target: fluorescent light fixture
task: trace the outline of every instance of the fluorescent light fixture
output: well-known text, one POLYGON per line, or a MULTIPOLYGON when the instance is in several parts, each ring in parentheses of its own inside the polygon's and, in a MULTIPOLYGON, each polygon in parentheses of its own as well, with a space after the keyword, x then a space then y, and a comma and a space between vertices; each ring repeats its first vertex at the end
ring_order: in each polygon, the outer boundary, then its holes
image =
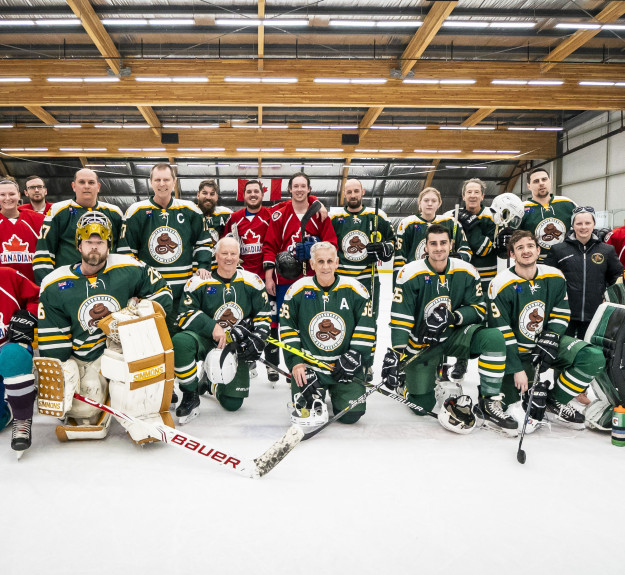
POLYGON ((465 130, 468 128, 464 126, 440 126, 439 129, 444 130, 465 130))
POLYGON ((322 152, 328 153, 343 152, 343 148, 320 148, 319 151, 322 152))
POLYGON ((529 80, 527 85, 561 85, 565 82, 562 80, 529 80))
POLYGON ((141 148, 118 148, 118 151, 131 152, 138 152, 142 151, 141 148))
POLYGON ((513 131, 534 131, 535 129, 535 127, 526 127, 514 126, 510 126, 506 129, 513 131))
POLYGON ((485 28, 490 26, 490 22, 480 21, 464 21, 448 20, 443 23, 443 27, 454 27, 477 28, 485 28))
POLYGON ((30 82, 32 78, 28 77, 0 77, 0 82, 8 83, 21 82, 30 82))
POLYGON ((125 129, 149 129, 151 125, 145 124, 124 124, 121 126, 125 129))
POLYGON ((233 126, 232 124, 232 128, 243 129, 258 129, 261 127, 257 124, 234 124, 233 126))
POLYGON ((235 149, 239 152, 260 152, 260 148, 237 148, 235 149))
POLYGON ((27 151, 48 151, 48 148, 46 147, 28 147, 23 150, 27 151))
POLYGON ((370 126, 369 130, 370 129, 383 130, 396 130, 400 128, 398 126, 384 125, 373 125, 375 126, 370 126))
POLYGON ((149 24, 153 26, 191 26, 195 25, 194 19, 168 19, 164 18, 162 19, 149 19, 149 24))
POLYGON ((139 26, 148 25, 148 19, 128 18, 116 18, 112 19, 110 18, 106 18, 101 20, 103 25, 124 26, 139 26))
POLYGON ((520 153, 520 150, 498 150, 497 153, 504 154, 516 154, 520 153))
POLYGON ((298 82, 298 78, 294 77, 263 77, 265 78, 261 78, 261 82, 264 83, 296 83, 298 82))
POLYGON ((473 152, 474 153, 497 153, 497 150, 478 149, 474 149, 473 152))
POLYGON ((1 148, 0 150, 3 151, 7 152, 20 151, 24 151, 24 148, 1 148))
POLYGON ((343 125, 338 124, 334 125, 330 125, 329 127, 330 129, 345 130, 353 130, 358 129, 358 124, 347 124, 343 125))
POLYGON ((349 81, 353 84, 384 84, 387 82, 387 78, 354 78, 349 81))
POLYGON ((214 147, 212 148, 202 148, 201 151, 204 152, 218 152, 225 151, 225 148, 214 147))
POLYGON ((259 19, 245 18, 229 19, 219 18, 214 21, 217 26, 235 26, 233 27, 242 26, 260 26, 263 21, 259 19))
POLYGON ((302 125, 301 128, 304 129, 329 129, 329 125, 302 125))
POLYGON ((403 83, 412 84, 436 84, 440 83, 438 79, 422 79, 408 78, 403 80, 403 83))
POLYGON ((259 166, 259 164, 258 163, 254 163, 252 164, 238 164, 239 168, 254 168, 259 166))
POLYGON ((87 77, 83 78, 84 82, 91 83, 113 83, 121 81, 118 77, 112 76, 96 76, 94 77, 87 77))
POLYGON ((513 22, 509 21, 503 22, 491 22, 489 27, 494 28, 508 28, 527 29, 534 28, 537 24, 534 22, 513 22))
POLYGON ((448 169, 461 169, 462 167, 463 166, 446 165, 445 168, 448 169))
POLYGON ((172 77, 172 82, 183 83, 205 83, 209 81, 208 77, 201 77, 187 76, 189 77, 181 76, 172 77))
POLYGON ((12 124, 0 124, 0 129, 7 129, 12 128, 15 126, 12 124))
POLYGON ((296 148, 296 151, 299 152, 318 152, 321 150, 317 148, 296 148))
POLYGON ((217 129, 220 127, 218 123, 214 123, 210 124, 211 123, 207 124, 195 124, 191 126, 194 129, 217 129))
POLYGON ((127 164, 125 163, 115 163, 111 164, 106 164, 106 167, 127 167, 127 164))
POLYGON ((165 129, 191 129, 191 125, 189 124, 164 124, 161 126, 165 129))
POLYGON ((263 19, 263 25, 270 27, 293 27, 308 26, 309 22, 307 19, 284 19, 273 18, 269 19, 263 19))
POLYGON ((443 150, 438 150, 437 153, 460 153, 463 151, 459 149, 445 149, 443 150))
POLYGON ((614 82, 608 81, 581 81, 580 80, 579 85, 590 86, 614 86, 614 82))
POLYGON ((106 167, 106 164, 86 164, 85 167, 90 168, 97 168, 106 167))
POLYGON ((349 84, 351 79, 347 78, 314 78, 314 83, 322 83, 343 84, 349 84))
POLYGON ((413 152, 418 153, 437 153, 437 150, 429 149, 414 149, 413 152))
POLYGON ((121 129, 123 125, 119 124, 96 124, 95 123, 94 128, 107 129, 121 129))
POLYGON ((606 24, 602 26, 602 29, 607 30, 625 30, 625 25, 615 24, 606 24))
POLYGON ((260 127, 263 129, 288 129, 288 125, 284 124, 262 124, 260 127))
POLYGON ((142 151, 147 152, 165 151, 167 149, 164 147, 152 147, 150 148, 143 148, 142 151))
POLYGON ((585 23, 558 23, 554 28, 563 29, 576 29, 574 30, 585 29, 592 30, 601 28, 601 25, 597 24, 585 23))
POLYGON ((83 149, 79 147, 61 147, 60 146, 59 151, 66 152, 78 152, 83 151, 83 149))
POLYGON ((142 82, 172 82, 172 78, 170 77, 162 77, 142 76, 138 76, 140 77, 135 77, 135 81, 142 82))
POLYGON ((412 168, 419 169, 431 169, 435 167, 431 165, 402 165, 398 164, 391 167, 401 169, 414 169, 412 168))
POLYGON ((259 83, 261 82, 261 78, 257 77, 229 77, 229 76, 224 78, 225 83, 226 82, 230 82, 253 83, 259 83))
POLYGON ((330 26, 347 27, 376 27, 376 20, 350 20, 344 19, 346 20, 330 20, 330 26))
POLYGON ((388 80, 385 78, 314 78, 314 82, 317 83, 342 84, 385 84, 388 80))
POLYGON ((106 151, 107 151, 107 148, 105 147, 103 148, 84 148, 83 150, 87 152, 106 151))
POLYGON ((40 19, 36 20, 36 24, 42 26, 60 26, 77 25, 81 25, 81 21, 77 18, 64 18, 60 19, 40 19))
POLYGON ((379 152, 382 153, 399 153, 403 152, 403 149, 379 149, 379 152))
POLYGON ((58 129, 69 128, 75 129, 73 128, 80 128, 82 127, 81 124, 55 124, 54 127, 54 128, 58 129))
POLYGON ((500 79, 496 79, 491 81, 491 84, 498 85, 526 85, 528 81, 526 80, 514 80, 500 79))
POLYGON ((439 84, 465 84, 467 85, 476 83, 476 80, 472 79, 441 79, 439 84))
POLYGON ((494 126, 470 126, 472 127, 468 127, 468 130, 478 131, 481 130, 494 130, 497 128, 494 126))
POLYGON ((49 77, 45 79, 50 82, 76 83, 80 83, 83 82, 83 78, 77 77, 49 77))
POLYGON ((363 149, 357 148, 353 151, 360 153, 378 153, 379 151, 379 149, 363 149))
POLYGON ((34 20, 22 19, 10 19, 6 20, 0 20, 0 27, 21 26, 34 26, 35 24, 34 20))
POLYGON ((399 129, 402 130, 424 130, 428 127, 419 125, 415 125, 413 126, 400 126, 399 129))
POLYGON ((563 128, 561 127, 538 127, 537 126, 536 131, 563 131, 563 128))
POLYGON ((283 152, 284 150, 284 148, 261 148, 260 152, 283 152))
POLYGON ((181 147, 177 148, 177 151, 182 152, 200 152, 201 150, 201 148, 179 148, 181 147))
POLYGON ((616 87, 621 87, 625 86, 625 82, 617 82, 613 85, 616 87))
POLYGON ((482 166, 472 165, 470 166, 462 166, 463 168, 470 169, 488 169, 488 166, 482 166))
POLYGON ((382 28, 398 28, 411 27, 415 28, 419 27, 423 25, 423 21, 413 20, 390 20, 388 21, 377 21, 375 26, 382 28))

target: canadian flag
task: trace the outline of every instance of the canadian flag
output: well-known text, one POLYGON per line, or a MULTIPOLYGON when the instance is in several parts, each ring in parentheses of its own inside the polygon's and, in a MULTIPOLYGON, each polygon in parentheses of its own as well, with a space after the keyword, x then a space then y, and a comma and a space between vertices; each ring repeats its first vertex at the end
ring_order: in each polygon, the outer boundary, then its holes
MULTIPOLYGON (((261 179, 260 181, 262 186, 263 194, 263 201, 281 201, 281 193, 282 179, 261 179)), ((246 179, 238 179, 238 186, 237 201, 244 201, 244 194, 245 184, 250 180, 246 179)))

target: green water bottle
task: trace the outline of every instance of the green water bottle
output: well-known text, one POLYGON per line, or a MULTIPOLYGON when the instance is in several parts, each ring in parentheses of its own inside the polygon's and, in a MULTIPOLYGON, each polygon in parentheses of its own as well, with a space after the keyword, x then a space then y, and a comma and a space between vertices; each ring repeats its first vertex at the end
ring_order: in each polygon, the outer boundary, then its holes
POLYGON ((616 446, 625 447, 625 408, 622 406, 618 406, 614 408, 612 422, 612 444, 616 446))

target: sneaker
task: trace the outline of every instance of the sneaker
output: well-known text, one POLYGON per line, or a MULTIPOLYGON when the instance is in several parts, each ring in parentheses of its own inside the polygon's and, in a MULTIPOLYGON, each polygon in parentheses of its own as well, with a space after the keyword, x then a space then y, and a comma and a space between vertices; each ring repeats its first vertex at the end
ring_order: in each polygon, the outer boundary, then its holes
POLYGON ((505 412, 502 402, 503 398, 503 394, 499 394, 491 397, 484 397, 480 396, 479 401, 479 407, 481 410, 485 421, 485 425, 497 431, 502 431, 506 436, 515 437, 518 435, 518 423, 513 417, 505 412))
POLYGON ((249 372, 249 376, 250 380, 251 380, 255 379, 258 375, 257 367, 256 366, 256 362, 253 362, 248 364, 249 372))
POLYGON ((31 435, 32 419, 28 419, 24 420, 13 420, 11 447, 14 451, 21 452, 31 447, 31 435))
POLYGON ((197 391, 183 391, 182 401, 176 410, 176 415, 178 416, 180 424, 185 424, 196 418, 199 414, 200 399, 197 391))
POLYGON ((547 397, 547 403, 546 414, 549 421, 557 422, 573 429, 578 429, 580 430, 585 428, 585 418, 583 414, 579 412, 570 405, 561 403, 552 397, 547 397))
POLYGON ((279 373, 273 368, 269 366, 267 366, 267 372, 268 378, 270 383, 275 383, 279 381, 279 373))
POLYGON ((468 364, 468 360, 464 359, 457 359, 456 363, 451 370, 448 375, 450 381, 457 383, 462 382, 467 371, 468 364))

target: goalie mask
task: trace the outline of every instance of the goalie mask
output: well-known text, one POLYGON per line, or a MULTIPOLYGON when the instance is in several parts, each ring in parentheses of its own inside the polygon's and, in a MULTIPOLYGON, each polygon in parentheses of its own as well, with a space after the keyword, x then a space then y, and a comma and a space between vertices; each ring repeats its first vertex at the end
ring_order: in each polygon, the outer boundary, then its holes
POLYGON ((279 275, 289 280, 296 279, 301 275, 303 270, 302 263, 297 260, 293 254, 287 251, 278 253, 275 260, 276 270, 279 275))
POLYGON ((493 201, 490 208, 493 218, 494 223, 499 226, 503 226, 510 227, 514 229, 518 228, 524 215, 524 206, 522 201, 519 197, 512 193, 505 193, 497 196, 493 201))
POLYGON ((93 234, 97 235, 103 240, 107 241, 110 247, 112 239, 112 229, 110 220, 105 215, 100 212, 94 211, 90 211, 83 214, 78 221, 75 236, 75 243, 77 247, 82 240, 89 239, 93 234))
POLYGON ((441 409, 438 415, 438 420, 444 428, 455 433, 462 434, 469 434, 475 429, 476 419, 471 408, 473 404, 471 398, 467 395, 462 395, 458 397, 451 397, 445 400, 441 409))
POLYGON ((209 352, 203 364, 206 375, 210 382, 216 384, 227 384, 233 381, 237 371, 238 363, 236 353, 216 348, 209 352))

